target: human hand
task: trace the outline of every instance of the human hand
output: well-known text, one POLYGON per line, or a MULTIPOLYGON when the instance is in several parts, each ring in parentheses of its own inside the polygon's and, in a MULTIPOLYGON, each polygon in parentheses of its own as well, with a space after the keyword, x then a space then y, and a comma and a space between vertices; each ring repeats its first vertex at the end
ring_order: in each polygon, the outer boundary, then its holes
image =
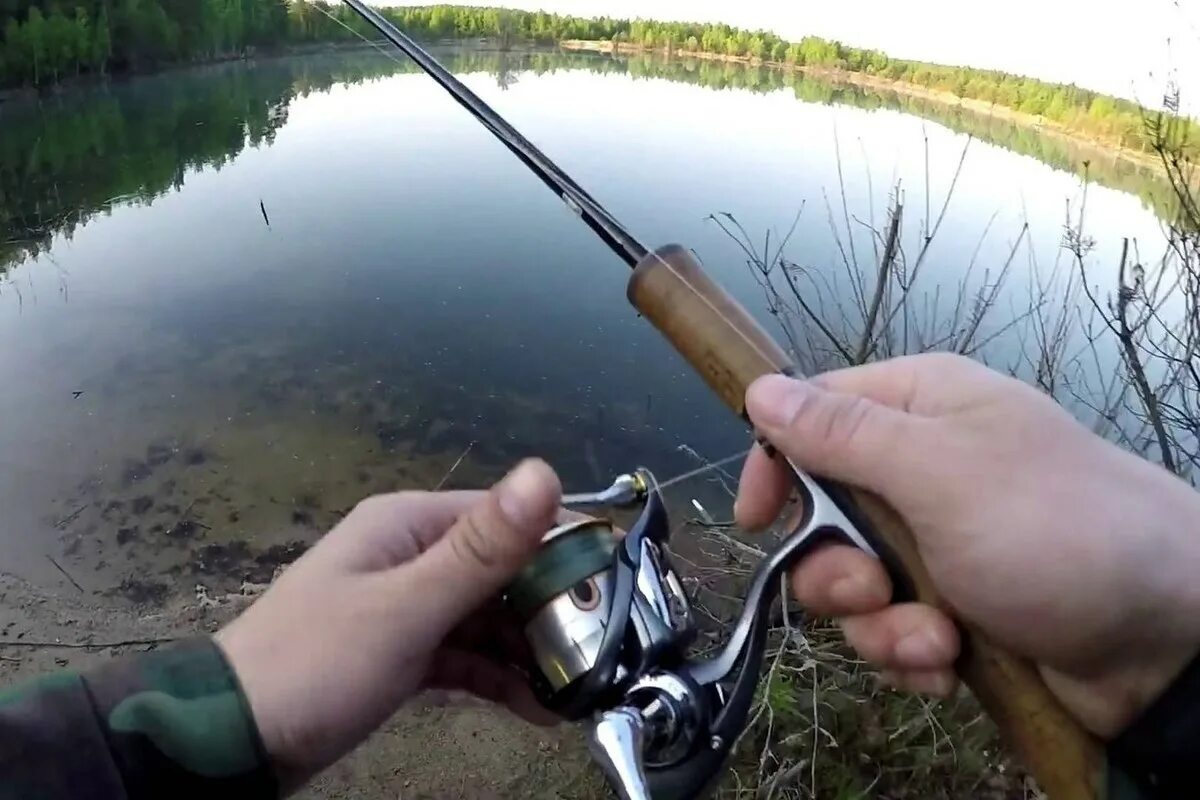
MULTIPOLYGON (((1171 474, 1095 436, 1041 392, 961 357, 923 355, 833 372, 802 382, 775 375, 759 379, 747 393, 748 412, 758 431, 802 469, 871 491, 886 499, 909 524, 934 582, 956 615, 973 623, 1001 644, 1036 661, 1049 688, 1088 729, 1106 738, 1115 735, 1163 690, 1200 647, 1200 528, 1200 494, 1171 474)), ((792 574, 793 591, 812 613, 837 617, 850 644, 896 686, 944 696, 955 688, 953 663, 960 651, 959 633, 946 613, 915 603, 888 606, 892 585, 879 562, 852 548, 834 545, 811 554, 792 574)), ((743 527, 760 528, 774 520, 792 487, 785 468, 757 447, 745 464, 735 514, 743 527)))
POLYGON ((505 705, 528 720, 545 724, 555 720, 533 697, 521 668, 527 657, 516 625, 506 625, 500 607, 481 610, 525 564, 555 521, 562 489, 556 476, 544 462, 522 462, 489 492, 403 492, 366 498, 310 551, 285 571, 267 593, 215 636, 239 678, 266 748, 286 789, 294 788, 351 749, 390 716, 405 699, 426 688, 461 689, 505 705))

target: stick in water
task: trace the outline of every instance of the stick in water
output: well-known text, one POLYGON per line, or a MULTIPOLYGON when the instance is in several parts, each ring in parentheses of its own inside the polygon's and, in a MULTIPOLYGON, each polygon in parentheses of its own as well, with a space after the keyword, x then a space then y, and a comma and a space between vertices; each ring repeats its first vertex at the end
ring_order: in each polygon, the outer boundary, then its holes
POLYGON ((475 442, 471 441, 450 468, 443 476, 432 491, 440 491, 447 481, 459 466, 470 451, 475 442))
POLYGON ((85 591, 81 585, 60 565, 58 561, 48 554, 46 554, 46 557, 65 578, 81 593, 85 593, 85 591))

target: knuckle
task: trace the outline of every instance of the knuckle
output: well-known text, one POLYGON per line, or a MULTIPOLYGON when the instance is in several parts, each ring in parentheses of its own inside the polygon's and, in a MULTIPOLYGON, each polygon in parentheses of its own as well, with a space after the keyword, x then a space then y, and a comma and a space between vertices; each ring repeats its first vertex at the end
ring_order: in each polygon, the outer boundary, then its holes
POLYGON ((413 492, 399 492, 397 493, 385 493, 371 495, 359 501, 355 506, 354 511, 376 515, 383 515, 405 506, 411 501, 413 492))
POLYGON ((462 562, 490 569, 502 560, 502 554, 495 545, 495 540, 488 535, 486 523, 480 519, 478 513, 470 513, 461 518, 454 535, 450 537, 450 544, 456 555, 462 562))
POLYGON ((872 407, 869 401, 860 397, 845 397, 823 405, 819 413, 815 414, 812 421, 818 440, 825 446, 835 450, 853 442, 868 422, 872 407))
POLYGON ((358 501, 353 508, 351 513, 358 515, 369 515, 377 513, 385 507, 386 503, 384 497, 379 495, 372 495, 358 501))
POLYGON ((958 375, 978 368, 978 364, 969 358, 960 354, 947 352, 930 352, 918 356, 928 368, 944 375, 958 375))

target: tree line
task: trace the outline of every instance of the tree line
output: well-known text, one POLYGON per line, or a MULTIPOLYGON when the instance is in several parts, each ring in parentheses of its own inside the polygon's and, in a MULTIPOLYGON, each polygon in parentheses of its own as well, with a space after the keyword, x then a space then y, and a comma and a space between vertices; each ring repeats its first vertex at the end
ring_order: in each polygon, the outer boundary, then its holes
MULTIPOLYGON (((999 71, 950 66, 893 58, 878 50, 857 48, 811 35, 793 43, 769 31, 740 29, 728 25, 619 19, 610 17, 586 18, 545 13, 456 6, 388 8, 383 12, 410 34, 423 39, 488 37, 550 43, 573 39, 605 41, 675 54, 692 52, 718 55, 789 68, 810 68, 868 75, 947 93, 1040 118, 1117 146, 1152 154, 1155 146, 1144 125, 1147 111, 1137 103, 1068 84, 1053 83, 999 71)), ((1200 141, 1200 124, 1190 121, 1191 141, 1200 141)))
MULTIPOLYGON (((410 34, 422 40, 479 38, 548 44, 569 40, 600 40, 673 54, 690 52, 719 55, 786 68, 805 68, 867 75, 948 93, 1047 120, 1111 144, 1145 152, 1154 150, 1144 126, 1146 110, 1136 103, 1075 86, 1047 82, 997 71, 948 66, 893 58, 877 50, 857 48, 812 36, 792 43, 766 30, 744 30, 727 25, 583 17, 492 8, 441 5, 382 9, 383 13, 410 34)), ((373 34, 344 4, 309 0, 0 0, 0 29, 4 34, 0 60, 0 85, 45 85, 75 74, 129 70, 173 61, 198 60, 243 53, 252 48, 290 43, 348 40, 373 34)), ((1200 125, 1189 121, 1193 141, 1200 139, 1200 125)))

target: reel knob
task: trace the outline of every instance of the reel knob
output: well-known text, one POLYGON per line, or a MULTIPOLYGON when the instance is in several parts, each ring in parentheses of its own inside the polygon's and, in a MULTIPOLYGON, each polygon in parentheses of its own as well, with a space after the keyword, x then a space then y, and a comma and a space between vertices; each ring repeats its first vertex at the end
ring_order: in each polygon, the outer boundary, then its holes
POLYGON ((630 707, 621 707, 602 713, 594 724, 588 741, 589 751, 608 779, 609 785, 615 789, 623 800, 651 800, 642 759, 644 744, 644 721, 638 710, 630 707))

